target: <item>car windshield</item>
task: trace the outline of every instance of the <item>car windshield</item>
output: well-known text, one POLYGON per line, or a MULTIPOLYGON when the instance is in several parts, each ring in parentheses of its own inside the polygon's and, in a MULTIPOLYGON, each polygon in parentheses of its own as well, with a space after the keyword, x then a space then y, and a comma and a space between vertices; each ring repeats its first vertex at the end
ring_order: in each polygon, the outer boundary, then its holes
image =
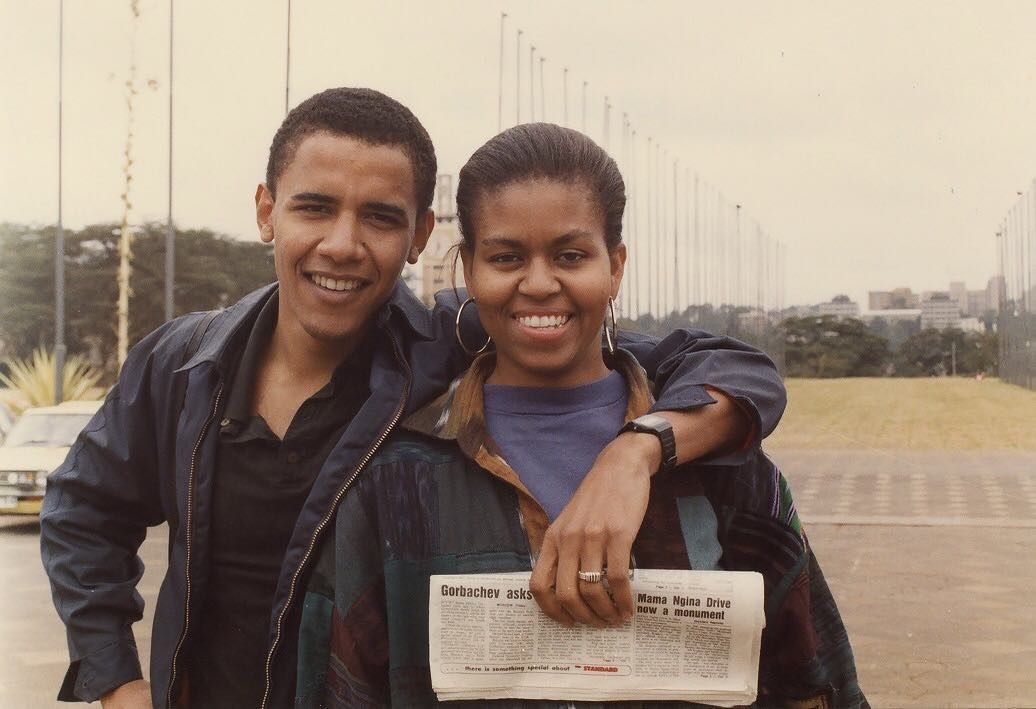
POLYGON ((52 447, 71 446, 79 432, 83 429, 93 415, 89 413, 36 414, 26 413, 15 423, 3 443, 3 447, 29 446, 52 447))

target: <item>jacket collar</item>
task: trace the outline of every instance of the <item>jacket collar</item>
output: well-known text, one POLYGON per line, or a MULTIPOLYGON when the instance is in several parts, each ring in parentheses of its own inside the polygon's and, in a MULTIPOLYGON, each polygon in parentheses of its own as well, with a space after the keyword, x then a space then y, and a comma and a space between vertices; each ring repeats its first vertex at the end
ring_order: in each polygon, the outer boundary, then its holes
MULTIPOLYGON (((250 327, 267 301, 276 294, 278 285, 274 283, 255 290, 221 312, 210 324, 201 345, 195 354, 181 369, 189 369, 204 362, 215 363, 221 367, 227 365, 227 352, 230 345, 250 327)), ((408 330, 419 339, 434 340, 434 330, 430 311, 403 282, 398 280, 388 300, 374 317, 378 328, 402 335, 401 330, 408 330)), ((191 338, 189 333, 185 339, 191 338)))
MULTIPOLYGON (((487 352, 474 360, 467 372, 452 382, 448 390, 430 403, 404 420, 402 426, 410 430, 444 440, 457 441, 469 458, 490 439, 485 427, 483 392, 483 386, 495 367, 495 352, 487 352)), ((649 383, 643 370, 632 354, 622 349, 617 349, 615 355, 610 358, 610 365, 624 376, 630 393, 625 420, 632 419, 647 412, 653 402, 649 383)))

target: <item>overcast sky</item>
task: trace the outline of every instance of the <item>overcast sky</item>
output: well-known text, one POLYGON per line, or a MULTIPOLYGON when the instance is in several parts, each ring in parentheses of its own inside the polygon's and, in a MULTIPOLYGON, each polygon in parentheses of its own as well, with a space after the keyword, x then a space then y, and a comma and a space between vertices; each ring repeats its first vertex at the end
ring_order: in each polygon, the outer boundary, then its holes
MULTIPOLYGON (((505 126, 513 122, 515 29, 546 58, 546 119, 561 122, 561 66, 569 67, 570 123, 579 128, 580 84, 589 81, 590 135, 599 139, 604 94, 610 97, 615 132, 625 111, 641 135, 650 135, 787 246, 787 303, 809 303, 846 292, 866 306, 866 290, 908 286, 918 290, 945 289, 951 279, 982 288, 996 268, 994 233, 1019 192, 1030 189, 1036 172, 1036 5, 1032 2, 572 2, 441 0, 429 3, 292 0, 291 104, 328 86, 365 85, 384 91, 410 106, 433 135, 442 171, 455 173, 469 153, 497 131, 499 12, 506 11, 505 126)), ((264 168, 268 144, 284 113, 286 0, 175 0, 174 218, 181 227, 206 226, 244 238, 255 238, 253 194, 264 168)), ((65 0, 64 221, 72 227, 121 217, 121 156, 128 124, 123 92, 130 62, 129 0, 65 0)), ((0 220, 49 223, 57 219, 57 1, 1 0, 0 220)), ((137 79, 143 88, 135 109, 134 221, 166 219, 168 0, 142 0, 136 39, 137 79)))

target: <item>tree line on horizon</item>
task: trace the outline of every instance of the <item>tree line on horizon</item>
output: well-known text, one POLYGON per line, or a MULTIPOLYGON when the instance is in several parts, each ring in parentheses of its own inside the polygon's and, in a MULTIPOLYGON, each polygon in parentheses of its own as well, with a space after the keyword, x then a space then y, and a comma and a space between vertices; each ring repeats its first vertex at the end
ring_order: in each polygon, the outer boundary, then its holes
POLYGON ((620 326, 647 334, 662 336, 676 328, 689 327, 730 336, 751 343, 768 353, 786 376, 808 378, 878 377, 889 376, 916 377, 956 374, 994 376, 998 375, 998 340, 995 332, 965 332, 958 329, 921 329, 917 322, 889 322, 879 319, 869 324, 858 319, 821 316, 789 317, 778 324, 741 319, 751 311, 746 307, 697 305, 658 320, 647 314, 635 320, 620 320, 620 326))
MULTIPOLYGON (((659 319, 646 314, 635 320, 620 319, 619 327, 662 337, 677 328, 694 328, 747 341, 768 353, 788 377, 927 376, 997 374, 997 334, 990 332, 920 330, 917 323, 875 321, 869 325, 857 319, 828 316, 791 317, 776 325, 766 319, 752 318, 750 309, 739 305, 694 305, 659 319)), ((0 223, 0 358, 28 358, 37 347, 52 348, 54 339, 54 250, 56 227, 0 223)), ((118 224, 104 223, 65 232, 66 340, 69 354, 80 354, 111 376, 115 374, 118 224)), ((275 279, 272 247, 261 242, 240 240, 206 229, 176 230, 175 315, 225 306, 275 279)), ((130 306, 130 342, 136 342, 164 322, 165 224, 151 223, 139 228, 134 238, 130 306)))

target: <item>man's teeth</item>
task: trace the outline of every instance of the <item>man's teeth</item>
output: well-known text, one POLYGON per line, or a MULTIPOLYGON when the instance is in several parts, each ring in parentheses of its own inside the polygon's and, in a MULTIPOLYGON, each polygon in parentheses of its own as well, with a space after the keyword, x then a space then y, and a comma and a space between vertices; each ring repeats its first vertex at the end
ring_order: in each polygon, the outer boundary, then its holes
POLYGON ((320 275, 313 275, 311 278, 314 283, 326 289, 336 291, 350 291, 358 289, 362 282, 358 280, 343 280, 331 278, 320 275))
POLYGON ((565 324, 569 319, 569 315, 553 315, 549 316, 522 316, 517 319, 523 326, 535 328, 558 328, 565 324))

